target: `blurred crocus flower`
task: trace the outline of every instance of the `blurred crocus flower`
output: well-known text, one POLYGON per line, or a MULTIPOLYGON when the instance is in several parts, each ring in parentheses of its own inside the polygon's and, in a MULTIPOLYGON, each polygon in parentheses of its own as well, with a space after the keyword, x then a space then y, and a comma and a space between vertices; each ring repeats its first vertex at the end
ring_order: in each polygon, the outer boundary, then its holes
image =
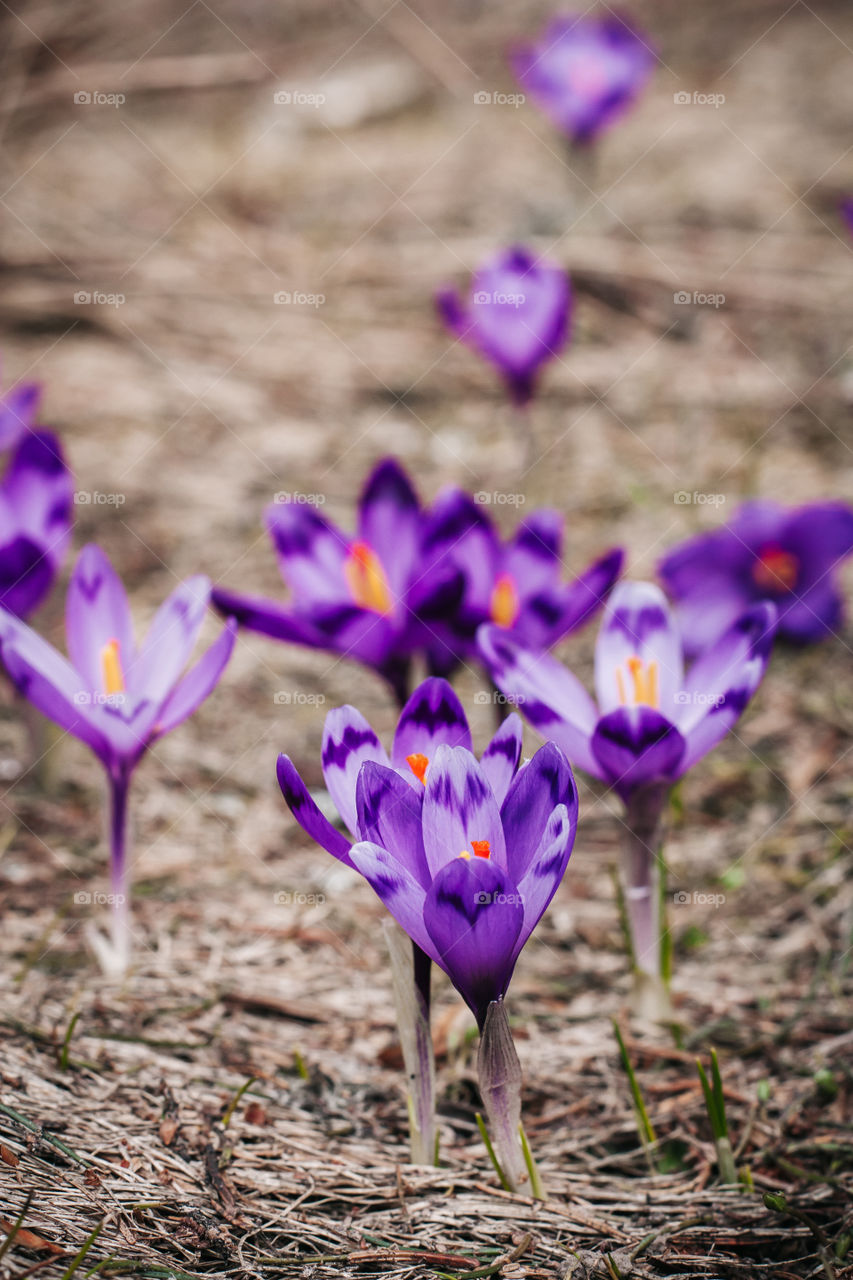
POLYGON ((615 790, 626 806, 623 881, 635 966, 642 981, 637 1003, 662 1009, 666 1002, 662 984, 658 885, 660 825, 669 788, 724 737, 740 717, 764 675, 773 639, 775 609, 762 602, 745 611, 684 675, 682 640, 662 591, 652 583, 621 583, 608 600, 595 651, 596 703, 577 678, 552 656, 533 652, 494 626, 483 627, 478 635, 484 659, 498 687, 520 706, 528 720, 546 737, 560 745, 573 764, 615 790))
POLYGON ((358 660, 376 671, 388 681, 402 706, 407 696, 412 655, 440 643, 444 625, 462 595, 463 579, 458 570, 435 572, 423 556, 421 506, 407 474, 392 458, 379 463, 369 477, 359 503, 357 533, 348 536, 310 504, 289 501, 268 507, 266 521, 278 558, 282 575, 293 594, 289 604, 245 596, 217 586, 212 600, 222 614, 235 617, 242 626, 274 638, 325 650, 358 660))
POLYGON ((575 143, 588 143, 625 113, 643 89, 655 66, 656 56, 646 37, 616 13, 609 12, 601 17, 585 15, 561 15, 553 18, 536 43, 517 46, 510 55, 511 67, 521 87, 558 128, 575 143))
POLYGON ((73 503, 73 481, 58 440, 50 431, 25 429, 15 445, 4 476, 0 482, 0 606, 21 618, 29 617, 47 595, 67 554, 71 534, 73 503))
POLYGON ((453 646, 446 653, 448 669, 458 655, 478 659, 476 634, 480 624, 492 622, 531 648, 547 650, 588 621, 603 603, 621 573, 624 552, 618 547, 603 554, 570 583, 562 582, 564 520, 556 511, 542 508, 534 511, 520 522, 513 536, 503 541, 487 511, 488 493, 472 494, 452 488, 439 496, 427 514, 424 538, 425 556, 438 567, 456 566, 464 574, 465 588, 453 619, 453 646))
POLYGON ((679 626, 687 652, 698 653, 714 643, 743 611, 758 600, 772 600, 778 612, 778 635, 797 644, 819 641, 838 629, 843 617, 843 601, 837 584, 837 569, 853 551, 853 508, 842 502, 816 503, 790 509, 770 501, 755 501, 743 505, 728 524, 689 539, 669 552, 657 567, 663 584, 675 602, 679 626))
POLYGON ((41 395, 41 388, 39 384, 31 383, 21 383, 8 392, 0 401, 0 450, 11 450, 28 432, 32 430, 41 395))
POLYGON ((69 659, 11 613, 0 609, 0 654, 16 687, 40 712, 90 747, 107 771, 112 894, 112 946, 97 938, 99 957, 107 971, 123 973, 129 960, 128 900, 129 888, 127 836, 128 794, 133 771, 148 748, 188 717, 213 690, 229 660, 237 628, 232 620, 194 666, 185 672, 209 605, 210 582, 200 575, 181 583, 158 610, 142 643, 137 648, 125 589, 107 557, 96 545, 87 545, 80 553, 70 580, 66 602, 66 629, 69 659))
POLYGON ((538 370, 542 364, 558 355, 569 338, 572 302, 571 286, 567 273, 559 267, 540 258, 524 247, 517 246, 502 252, 481 266, 472 277, 469 299, 463 300, 453 287, 439 290, 436 299, 439 313, 450 332, 475 350, 498 370, 514 403, 523 407, 533 398, 538 370))

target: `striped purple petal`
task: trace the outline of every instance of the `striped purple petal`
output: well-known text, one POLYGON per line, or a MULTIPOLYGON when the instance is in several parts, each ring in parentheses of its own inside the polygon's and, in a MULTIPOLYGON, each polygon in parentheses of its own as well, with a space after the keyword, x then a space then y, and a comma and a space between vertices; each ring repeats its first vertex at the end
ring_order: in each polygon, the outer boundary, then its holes
POLYGON ((506 852, 503 832, 497 803, 480 766, 472 754, 464 749, 440 745, 427 773, 423 810, 423 836, 426 855, 431 874, 435 876, 442 867, 462 853, 475 858, 474 842, 488 842, 490 860, 501 866, 506 866, 506 852))
POLYGON ((436 947, 426 927, 424 916, 426 894, 424 889, 402 862, 386 849, 369 842, 358 842, 351 847, 352 864, 366 879, 390 913, 417 946, 435 962, 442 964, 436 947))
POLYGON ((105 647, 113 641, 117 641, 119 661, 126 674, 133 668, 136 652, 132 621, 125 589, 105 553, 97 545, 89 544, 82 549, 72 572, 66 599, 66 629, 69 659, 79 675, 78 679, 89 692, 105 692, 102 656, 105 647))
POLYGON ((383 847, 405 866, 415 879, 426 888, 430 881, 422 835, 423 786, 419 783, 419 792, 414 791, 396 770, 373 761, 366 761, 360 768, 356 789, 357 823, 357 838, 383 847))
POLYGON ((350 854, 350 843, 343 834, 334 827, 322 813, 310 794, 295 766, 287 755, 282 754, 278 757, 276 773, 279 785, 286 802, 296 820, 307 834, 337 859, 349 866, 354 866, 350 854))
POLYGON ((357 838, 358 820, 356 792, 359 771, 364 761, 375 761, 390 768, 388 755, 368 721, 356 708, 347 705, 330 711, 325 720, 321 757, 322 769, 327 788, 348 830, 357 838))
POLYGON ((549 816, 538 845, 518 886, 524 912, 523 926, 513 953, 514 963, 551 901, 564 876, 573 848, 577 826, 577 805, 575 801, 573 813, 564 805, 559 805, 549 816))
POLYGON ((422 782, 416 777, 407 761, 409 756, 424 756, 431 762, 439 745, 459 746, 473 752, 470 729, 461 702, 450 684, 444 679, 433 677, 422 682, 410 697, 400 714, 392 748, 391 759, 394 767, 409 777, 414 785, 422 788, 422 782))
POLYGON ((504 869, 492 862, 455 858, 441 869, 427 892, 423 908, 423 917, 439 963, 471 1009, 481 1027, 489 1003, 505 994, 512 975, 514 954, 524 921, 524 911, 519 891, 504 869))
POLYGON ((636 688, 629 669, 633 659, 639 659, 643 667, 643 679, 647 677, 655 684, 657 702, 650 703, 665 708, 671 705, 673 697, 683 685, 683 666, 681 640, 669 606, 659 587, 647 582, 621 582, 609 598, 599 633, 595 653, 595 683, 599 707, 604 714, 622 705, 631 705, 645 699, 636 696, 636 688))
POLYGON ((621 797, 625 800, 633 790, 653 782, 672 781, 681 774, 686 745, 684 738, 675 725, 650 706, 620 707, 604 716, 598 723, 592 738, 592 746, 600 771, 621 797))
POLYGON ((508 870, 516 881, 521 881, 539 847, 551 816, 559 805, 571 815, 573 824, 577 822, 578 796, 571 770, 561 749, 552 741, 540 748, 514 779, 501 809, 501 817, 506 841, 508 870))
POLYGON ((495 796, 498 805, 502 805, 511 783, 517 772, 520 762, 523 743, 523 725, 517 713, 513 712, 503 722, 489 743, 482 755, 480 764, 484 775, 495 796))

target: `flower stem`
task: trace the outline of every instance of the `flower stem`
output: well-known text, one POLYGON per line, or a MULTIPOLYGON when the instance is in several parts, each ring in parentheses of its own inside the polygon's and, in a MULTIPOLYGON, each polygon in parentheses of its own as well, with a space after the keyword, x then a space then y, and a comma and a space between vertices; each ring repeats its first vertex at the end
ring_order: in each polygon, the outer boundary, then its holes
POLYGON ((397 1020, 409 1092, 410 1150, 412 1164, 435 1165, 437 1153, 435 1118, 435 1068, 430 1026, 430 995, 431 961, 417 945, 411 942, 395 922, 389 919, 383 925, 390 958, 397 1020))
POLYGON ((129 878, 128 817, 129 779, 123 772, 108 775, 108 831, 110 862, 111 901, 109 905, 111 914, 110 932, 115 976, 123 976, 129 965, 131 953, 129 919, 129 903, 130 883, 129 878))
POLYGON ((668 1020, 672 1014, 663 966, 661 902, 661 837, 662 817, 667 796, 667 787, 659 784, 636 790, 627 802, 622 854, 622 882, 626 917, 628 922, 635 975, 634 1005, 636 1014, 655 1020, 668 1020))
POLYGON ((533 1180, 532 1194, 544 1198, 538 1176, 531 1178, 532 1156, 526 1157, 521 1137, 521 1067, 514 1045, 503 1000, 490 1002, 482 1025, 478 1061, 479 1088, 497 1159, 510 1190, 517 1191, 533 1180))

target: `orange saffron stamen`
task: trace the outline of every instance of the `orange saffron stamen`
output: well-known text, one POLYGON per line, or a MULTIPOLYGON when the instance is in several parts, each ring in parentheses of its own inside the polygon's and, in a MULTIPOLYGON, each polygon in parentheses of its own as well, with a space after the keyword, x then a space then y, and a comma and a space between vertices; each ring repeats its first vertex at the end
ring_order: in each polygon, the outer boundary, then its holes
POLYGON ((754 580, 759 587, 774 593, 786 593, 793 590, 797 582, 799 566, 797 557, 775 546, 766 547, 756 560, 752 570, 754 580))
POLYGON ((343 566, 345 580, 355 603, 361 607, 384 615, 391 614, 393 605, 388 582, 382 565, 376 554, 368 544, 360 541, 354 541, 351 545, 343 566))
POLYGON ((103 646, 100 653, 101 665, 104 687, 103 691, 108 697, 124 692, 125 686, 120 657, 118 640, 112 639, 103 646))
POLYGON ((491 853, 489 840, 477 840, 471 842, 472 849, 476 857, 489 859, 491 853))
POLYGON ((490 601, 489 611, 492 621, 497 625, 504 628, 511 628, 518 618, 520 607, 517 589, 514 580, 510 574, 502 573, 497 577, 490 601))
POLYGON ((419 753, 414 753, 406 757, 406 761, 415 777, 425 785, 425 773, 429 763, 428 757, 419 753))
MULTIPOLYGON (((659 691, 658 664, 653 659, 647 663, 634 654, 626 660, 626 664, 633 686, 633 705, 647 705, 656 709, 659 708, 659 691)), ((616 680, 621 705, 627 705, 622 670, 616 669, 616 680)))

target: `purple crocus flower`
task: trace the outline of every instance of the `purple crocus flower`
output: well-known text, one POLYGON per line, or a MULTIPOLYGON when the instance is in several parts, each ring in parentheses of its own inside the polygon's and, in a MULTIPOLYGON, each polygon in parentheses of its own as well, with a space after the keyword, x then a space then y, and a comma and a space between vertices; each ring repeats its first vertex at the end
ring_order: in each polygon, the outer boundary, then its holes
POLYGON ((326 650, 353 658, 374 669, 390 683, 401 705, 407 696, 410 663, 414 653, 444 644, 445 622, 461 596, 464 581, 458 571, 434 572, 424 560, 422 545, 422 514, 419 501, 406 472, 392 459, 384 459, 369 476, 359 504, 356 536, 347 535, 310 505, 290 501, 269 507, 265 519, 278 556, 281 573, 294 596, 289 606, 216 587, 212 602, 223 615, 235 617, 242 626, 274 638, 326 650))
POLYGON ((669 787, 726 735, 741 715, 764 675, 772 643, 775 620, 774 606, 765 602, 754 605, 684 674, 681 638, 663 593, 652 583, 621 583, 609 598, 594 654, 597 705, 577 678, 553 657, 531 651, 493 625, 479 631, 480 649, 497 685, 521 707, 526 717, 543 735, 560 745, 572 763, 615 790, 626 806, 623 882, 638 973, 656 983, 660 977, 660 936, 657 893, 659 829, 669 787))
POLYGON ((621 548, 612 549, 596 560, 574 582, 562 582, 564 518, 552 509, 538 509, 521 521, 512 537, 503 542, 482 501, 459 489, 449 489, 436 500, 426 518, 424 544, 426 557, 437 566, 457 566, 465 576, 465 590, 455 613, 453 642, 445 657, 449 669, 460 653, 469 658, 479 658, 475 635, 480 625, 491 621, 531 648, 548 649, 587 622, 602 604, 620 575, 624 554, 621 548))
POLYGON ((339 708, 327 717, 322 752, 324 779, 344 821, 359 840, 353 845, 323 817, 288 756, 278 757, 278 779, 286 801, 302 827, 336 858, 362 873, 419 949, 445 970, 482 1025, 489 1003, 503 997, 521 950, 547 906, 565 871, 577 826, 577 794, 571 771, 560 748, 548 743, 520 771, 521 723, 514 713, 506 719, 478 761, 473 754, 469 727, 458 699, 447 681, 432 677, 419 686, 401 713, 390 758, 364 717, 352 707, 339 708))
POLYGON ((644 36, 623 18, 611 12, 601 17, 582 15, 561 15, 553 18, 536 43, 516 47, 511 53, 510 60, 513 71, 522 88, 561 131, 577 144, 589 143, 627 111, 647 82, 655 65, 656 55, 644 36))
POLYGON ((111 874, 114 899, 111 955, 102 939, 100 950, 105 966, 122 973, 128 961, 127 898, 128 893, 127 800, 133 770, 151 745, 186 719, 214 689, 230 656, 237 631, 233 619, 193 667, 185 671, 208 608, 211 587, 208 579, 198 575, 181 584, 159 608, 142 643, 137 648, 126 592, 105 553, 93 544, 82 549, 71 576, 66 601, 68 659, 13 614, 0 609, 0 653, 15 686, 35 707, 64 730, 87 744, 103 764, 109 781, 111 874))
POLYGON ((469 300, 465 303, 454 288, 440 289, 436 299, 440 316, 452 334, 466 343, 497 368, 504 381, 513 404, 524 406, 533 398, 538 367, 560 353, 569 338, 572 298, 569 276, 561 268, 540 258, 524 247, 517 246, 502 252, 481 266, 473 275, 469 300))
POLYGON ((24 435, 15 447, 5 475, 0 483, 0 606, 19 617, 28 617, 47 595, 66 556, 70 540, 72 519, 73 483, 58 439, 49 431, 32 431, 24 435))
POLYGON ((762 598, 774 602, 778 616, 778 635, 796 643, 809 643, 823 639, 838 629, 843 617, 843 602, 838 587, 836 569, 853 550, 853 508, 841 502, 816 503, 790 509, 766 500, 743 504, 729 524, 689 539, 669 552, 658 566, 659 575, 675 603, 679 625, 688 653, 698 653, 715 642, 744 610, 762 598))
MULTIPOLYGON (((420 684, 401 710, 390 756, 363 715, 350 705, 335 709, 326 717, 321 756, 325 784, 353 840, 377 839, 394 804, 402 805, 401 821, 412 809, 421 810, 425 785, 440 750, 472 753, 472 740, 468 722, 459 699, 447 681, 433 676, 420 684), (379 770, 372 791, 363 790, 366 770, 379 770)), ((421 947, 422 939, 407 930, 413 943, 413 970, 408 985, 414 983, 421 1033, 400 1029, 405 1054, 408 1049, 415 1064, 410 1071, 413 1098, 412 1155, 417 1163, 432 1163, 435 1148, 429 1020, 431 959, 434 953, 421 947)), ((350 841, 322 814, 288 755, 279 756, 276 773, 285 800, 302 828, 333 856, 350 867, 358 868, 350 841)), ((484 751, 478 767, 498 805, 504 802, 518 771, 522 745, 522 725, 514 713, 505 720, 484 751)))

